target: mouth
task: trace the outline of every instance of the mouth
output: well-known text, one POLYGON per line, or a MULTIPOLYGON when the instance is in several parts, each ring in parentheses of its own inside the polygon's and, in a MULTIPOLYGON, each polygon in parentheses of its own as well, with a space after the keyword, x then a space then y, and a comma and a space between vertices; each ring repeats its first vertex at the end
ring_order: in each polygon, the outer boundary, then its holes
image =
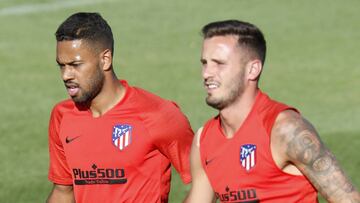
POLYGON ((65 82, 65 86, 69 95, 69 96, 73 97, 76 96, 76 95, 79 91, 79 85, 75 83, 71 82, 67 82, 66 84, 65 82))
POLYGON ((209 92, 215 90, 220 87, 220 83, 215 81, 204 81, 204 85, 205 89, 209 92))

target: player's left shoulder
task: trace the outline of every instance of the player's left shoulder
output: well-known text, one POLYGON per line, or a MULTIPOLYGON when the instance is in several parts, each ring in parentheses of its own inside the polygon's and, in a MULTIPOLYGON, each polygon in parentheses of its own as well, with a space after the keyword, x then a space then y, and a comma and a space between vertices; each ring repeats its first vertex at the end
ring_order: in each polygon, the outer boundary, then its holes
POLYGON ((143 107, 145 109, 151 111, 158 111, 166 109, 179 109, 178 105, 174 102, 164 98, 154 93, 144 89, 137 87, 133 87, 133 91, 134 91, 136 96, 135 98, 137 103, 143 107))
POLYGON ((298 112, 291 110, 286 110, 281 112, 280 112, 276 118, 274 124, 272 131, 272 134, 279 134, 283 135, 288 134, 293 131, 295 130, 305 122, 305 120, 298 112))
POLYGON ((286 110, 279 113, 274 123, 273 127, 271 131, 271 141, 275 146, 279 146, 283 149, 287 147, 286 145, 290 144, 296 140, 303 139, 304 136, 314 139, 319 139, 316 131, 312 124, 301 115, 297 112, 292 110, 286 110))
POLYGON ((291 154, 292 160, 294 158, 293 154, 294 150, 305 150, 303 149, 310 146, 313 147, 321 147, 322 143, 318 134, 316 130, 312 124, 300 114, 294 111, 290 110, 285 110, 278 115, 274 124, 273 128, 271 132, 271 137, 272 149, 279 152, 281 154, 285 154, 289 157, 291 154))
POLYGON ((283 136, 291 136, 296 135, 299 131, 308 129, 309 130, 314 130, 314 129, 310 122, 306 120, 303 116, 296 111, 289 109, 290 110, 286 110, 279 113, 275 120, 272 131, 272 135, 283 136))
POLYGON ((162 106, 162 108, 164 108, 168 110, 169 111, 180 112, 181 110, 180 106, 175 102, 171 100, 164 100, 164 102, 162 106))
POLYGON ((163 100, 162 104, 161 104, 157 110, 153 112, 153 115, 156 115, 157 119, 158 117, 159 122, 163 122, 168 124, 169 125, 177 125, 184 122, 187 122, 188 119, 187 118, 180 108, 175 102, 168 100, 163 100))

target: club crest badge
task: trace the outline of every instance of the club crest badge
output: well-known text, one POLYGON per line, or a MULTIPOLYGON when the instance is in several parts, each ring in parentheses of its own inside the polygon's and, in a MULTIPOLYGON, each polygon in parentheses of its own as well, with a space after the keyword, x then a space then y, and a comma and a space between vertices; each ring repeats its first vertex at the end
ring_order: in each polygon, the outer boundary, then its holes
POLYGON ((245 144, 240 147, 240 162, 242 167, 246 169, 246 171, 250 171, 250 169, 251 169, 255 166, 256 162, 256 145, 252 144, 245 144))
POLYGON ((126 147, 130 145, 132 137, 132 126, 127 124, 118 124, 113 127, 112 136, 112 141, 115 147, 116 147, 120 150, 124 150, 126 147))

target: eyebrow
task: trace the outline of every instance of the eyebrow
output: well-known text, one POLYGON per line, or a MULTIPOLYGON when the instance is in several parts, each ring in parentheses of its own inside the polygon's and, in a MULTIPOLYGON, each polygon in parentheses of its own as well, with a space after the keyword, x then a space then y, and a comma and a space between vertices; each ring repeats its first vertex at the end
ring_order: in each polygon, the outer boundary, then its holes
POLYGON ((220 59, 211 59, 211 61, 213 61, 217 63, 221 64, 225 63, 225 61, 220 59))
POLYGON ((61 63, 57 60, 59 59, 56 59, 57 64, 62 65, 67 64, 68 65, 72 65, 83 62, 82 60, 74 60, 67 63, 61 63))
MULTIPOLYGON (((227 62, 225 60, 217 59, 211 59, 209 60, 219 64, 223 64, 227 62)), ((209 61, 203 58, 201 58, 200 61, 202 63, 206 63, 209 61)))

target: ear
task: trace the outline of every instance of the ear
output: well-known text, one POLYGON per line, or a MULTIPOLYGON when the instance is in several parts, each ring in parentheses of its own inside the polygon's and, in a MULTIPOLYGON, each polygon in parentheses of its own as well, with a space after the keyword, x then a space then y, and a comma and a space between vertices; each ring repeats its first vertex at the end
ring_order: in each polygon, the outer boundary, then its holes
POLYGON ((248 65, 248 79, 252 81, 257 80, 261 73, 262 69, 262 64, 260 60, 256 59, 254 60, 249 61, 247 67, 248 65))
POLYGON ((102 68, 105 71, 107 71, 111 69, 112 67, 112 53, 110 49, 105 49, 102 53, 101 51, 100 57, 102 68))

